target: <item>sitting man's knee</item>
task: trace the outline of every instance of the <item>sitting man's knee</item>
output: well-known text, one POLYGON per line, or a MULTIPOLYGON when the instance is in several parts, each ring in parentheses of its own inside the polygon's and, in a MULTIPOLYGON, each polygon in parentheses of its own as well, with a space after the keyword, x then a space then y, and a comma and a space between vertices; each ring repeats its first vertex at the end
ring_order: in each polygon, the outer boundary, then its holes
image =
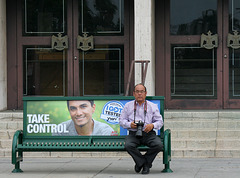
POLYGON ((150 147, 154 148, 156 151, 162 151, 163 149, 163 144, 161 142, 158 142, 150 147))
POLYGON ((160 144, 156 147, 158 147, 158 151, 162 151, 163 149, 163 144, 160 144))
POLYGON ((126 142, 125 144, 125 148, 126 150, 130 150, 130 149, 134 148, 134 144, 130 143, 131 142, 126 142))

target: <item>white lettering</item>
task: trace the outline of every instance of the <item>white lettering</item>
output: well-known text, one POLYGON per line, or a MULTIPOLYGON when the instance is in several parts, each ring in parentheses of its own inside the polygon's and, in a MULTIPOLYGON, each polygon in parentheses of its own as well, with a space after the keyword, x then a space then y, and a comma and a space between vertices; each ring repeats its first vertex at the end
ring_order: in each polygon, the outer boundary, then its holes
POLYGON ((69 131, 67 129, 65 123, 64 125, 60 124, 59 125, 53 124, 28 124, 27 127, 27 132, 30 133, 69 133, 69 131))
POLYGON ((27 128, 27 132, 30 133, 34 132, 33 131, 33 129, 32 131, 33 125, 32 124, 28 124, 27 128))
POLYGON ((39 125, 35 124, 33 127, 33 132, 35 133, 39 133, 39 125))
POLYGON ((64 126, 64 130, 63 133, 69 133, 69 132, 66 128, 66 124, 62 125, 64 126))
POLYGON ((59 124, 61 125, 58 125, 58 133, 62 133, 63 131, 63 125, 59 124))
POLYGON ((47 133, 50 133, 50 130, 51 124, 46 124, 47 129, 47 133))
POLYGON ((27 114, 28 119, 28 123, 32 123, 31 120, 32 114, 27 114))
POLYGON ((53 133, 57 133, 57 128, 56 127, 57 125, 55 123, 53 126, 52 124, 51 131, 53 133))
POLYGON ((50 122, 49 119, 49 114, 27 114, 28 119, 28 123, 49 123, 50 122))
POLYGON ((38 118, 37 116, 38 120, 37 118, 37 123, 44 123, 43 118, 44 114, 38 114, 38 118))
POLYGON ((46 131, 45 127, 46 129, 45 125, 41 124, 38 126, 40 127, 39 130, 40 133, 46 133, 46 131))
POLYGON ((38 123, 37 115, 35 114, 33 114, 32 118, 32 122, 30 123, 38 123))
POLYGON ((44 114, 44 123, 49 123, 49 114, 44 114))

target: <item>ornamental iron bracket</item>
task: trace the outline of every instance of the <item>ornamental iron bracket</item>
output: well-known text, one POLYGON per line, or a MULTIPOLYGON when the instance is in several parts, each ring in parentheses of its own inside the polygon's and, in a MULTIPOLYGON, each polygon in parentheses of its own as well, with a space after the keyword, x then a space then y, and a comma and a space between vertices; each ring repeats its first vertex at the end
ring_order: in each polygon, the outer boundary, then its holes
POLYGON ((201 36, 201 46, 202 48, 211 49, 218 47, 218 36, 217 34, 213 35, 212 35, 211 31, 208 31, 207 35, 203 34, 201 36))
POLYGON ((237 34, 239 33, 235 30, 234 29, 233 34, 228 33, 230 34, 228 34, 227 43, 227 47, 232 47, 230 48, 236 49, 240 48, 240 35, 237 34))
POLYGON ((84 51, 87 51, 91 49, 94 49, 93 38, 93 36, 92 35, 88 37, 87 36, 86 32, 85 34, 84 32, 83 37, 79 35, 78 34, 77 41, 77 49, 80 49, 84 51))
POLYGON ((57 49, 55 50, 61 51, 65 49, 68 49, 68 36, 66 35, 62 37, 62 35, 60 32, 57 37, 53 35, 52 38, 52 49, 57 49))

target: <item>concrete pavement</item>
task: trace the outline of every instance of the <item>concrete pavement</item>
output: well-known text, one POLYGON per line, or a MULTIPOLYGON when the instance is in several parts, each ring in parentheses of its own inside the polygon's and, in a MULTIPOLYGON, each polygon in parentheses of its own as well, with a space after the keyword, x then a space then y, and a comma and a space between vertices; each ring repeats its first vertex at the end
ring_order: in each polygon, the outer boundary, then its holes
POLYGON ((174 173, 162 173, 163 166, 161 158, 157 158, 154 162, 153 166, 150 171, 150 174, 146 175, 139 174, 135 173, 133 168, 134 166, 133 160, 129 157, 97 158, 89 158, 83 157, 85 158, 25 158, 23 162, 21 163, 21 167, 24 172, 22 173, 11 173, 14 167, 11 163, 10 158, 0 158, 0 177, 3 178, 14 177, 23 178, 62 178, 60 177, 69 178, 123 178, 146 177, 148 176, 152 178, 156 177, 169 178, 238 178, 240 175, 240 159, 214 158, 207 158, 202 159, 198 158, 194 159, 178 158, 174 158, 171 162, 171 167, 174 173))

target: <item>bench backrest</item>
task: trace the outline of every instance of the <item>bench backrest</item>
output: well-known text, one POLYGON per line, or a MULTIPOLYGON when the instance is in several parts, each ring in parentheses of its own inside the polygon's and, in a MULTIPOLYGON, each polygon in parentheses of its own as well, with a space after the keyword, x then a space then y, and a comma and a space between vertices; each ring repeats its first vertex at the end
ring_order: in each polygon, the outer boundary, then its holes
MULTIPOLYGON (((67 105, 67 101, 78 100, 82 100, 84 101, 89 100, 93 100, 96 107, 95 111, 93 114, 94 121, 95 120, 108 125, 113 129, 111 136, 121 136, 127 134, 127 130, 120 127, 118 123, 121 112, 125 104, 130 101, 135 99, 131 96, 124 97, 126 96, 95 96, 93 97, 23 97, 24 108, 23 109, 23 139, 32 138, 39 139, 47 137, 52 138, 58 137, 55 132, 60 133, 69 133, 69 132, 64 125, 63 122, 66 123, 66 121, 71 121, 71 119, 67 105)), ((147 96, 146 99, 158 105, 161 114, 164 120, 164 96, 147 96)), ((160 136, 163 136, 164 128, 163 126, 159 132, 160 136)), ((107 137, 110 135, 102 135, 107 137)))

